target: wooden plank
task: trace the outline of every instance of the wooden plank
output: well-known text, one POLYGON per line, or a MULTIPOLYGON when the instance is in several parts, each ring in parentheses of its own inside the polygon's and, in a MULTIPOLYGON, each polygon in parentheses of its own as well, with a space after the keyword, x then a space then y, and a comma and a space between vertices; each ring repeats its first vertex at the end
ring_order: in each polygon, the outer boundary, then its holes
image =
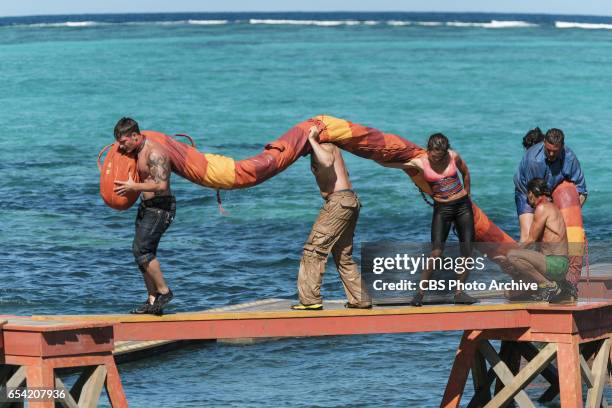
POLYGON ((84 383, 79 397, 78 404, 80 408, 93 408, 97 407, 107 375, 107 368, 103 365, 98 365, 84 383))
POLYGON ((479 349, 484 356, 490 363, 499 380, 506 386, 497 393, 485 406, 485 408, 497 408, 505 406, 514 396, 514 400, 518 403, 521 408, 535 408, 535 406, 524 391, 520 388, 514 394, 504 398, 504 391, 508 390, 515 378, 511 371, 497 353, 489 341, 484 341, 480 344, 479 349))
POLYGON ((32 316, 33 320, 39 321, 50 320, 69 321, 74 320, 92 322, 124 323, 137 322, 161 322, 222 320, 251 319, 270 319, 316 317, 357 316, 371 316, 452 313, 526 310, 534 305, 527 303, 480 303, 476 305, 460 305, 426 306, 417 308, 408 306, 402 307, 378 307, 371 309, 345 309, 342 305, 318 311, 292 311, 288 308, 292 302, 288 301, 278 301, 276 309, 263 311, 251 310, 245 311, 241 310, 233 311, 206 311, 190 313, 183 313, 169 314, 161 316, 149 315, 64 315, 49 316, 41 315, 32 316))
MULTIPOLYGON (((521 355, 517 348, 518 342, 514 341, 502 340, 500 348, 499 357, 506 365, 514 377, 519 371, 521 355)), ((495 384, 495 391, 494 395, 498 394, 500 390, 504 388, 505 384, 498 378, 495 384)), ((505 404, 500 408, 505 408, 513 405, 511 400, 505 404)))
POLYGON ((588 390, 587 395, 586 408, 601 408, 603 397, 603 391, 607 380, 608 364, 610 354, 611 340, 607 338, 602 344, 598 353, 593 362, 593 367, 592 371, 593 377, 592 382, 592 387, 588 390))
POLYGON ((483 342, 480 349, 484 355, 494 368, 498 376, 506 385, 484 408, 496 408, 502 406, 514 397, 515 400, 521 408, 526 407, 536 407, 526 394, 523 388, 536 377, 555 356, 557 347, 555 343, 550 343, 541 350, 537 357, 528 363, 515 377, 508 368, 501 360, 496 353, 494 348, 487 342, 483 342))
POLYGON ((258 337, 291 337, 385 333, 398 333, 459 330, 488 330, 492 328, 508 328, 524 327, 529 325, 529 313, 524 311, 489 311, 468 314, 446 313, 434 315, 428 314, 413 314, 366 316, 362 315, 329 317, 307 317, 284 319, 234 319, 217 321, 171 321, 131 323, 123 323, 115 325, 114 340, 196 340, 258 337))
MULTIPOLYGON (((17 368, 17 366, 5 365, 2 370, 7 374, 0 385, 4 386, 6 389, 11 388, 15 388, 23 386, 25 382, 26 378, 26 369, 22 366, 17 368), (5 371, 7 368, 9 372, 5 371)), ((10 408, 14 406, 19 406, 23 407, 23 403, 11 402, 0 402, 0 408, 10 408)))
POLYGON ((591 368, 588 365, 588 364, 583 355, 580 355, 580 365, 581 373, 582 377, 586 384, 588 388, 592 388, 594 384, 594 380, 591 372, 591 368))
POLYGON ((58 401, 60 405, 64 408, 80 408, 76 402, 63 382, 60 378, 56 376, 55 379, 55 389, 59 391, 63 391, 65 396, 64 398, 59 398, 58 401))
POLYGON ((70 391, 71 394, 74 399, 78 400, 82 392, 83 387, 87 381, 91 376, 95 370, 97 366, 84 366, 79 376, 73 385, 70 391))
MULTIPOLYGON (((551 362, 540 374, 551 384, 546 392, 542 394, 538 400, 538 402, 548 402, 555 398, 555 397, 559 392, 559 386, 558 373, 556 368, 551 362)), ((534 359, 538 354, 540 350, 531 342, 517 342, 517 346, 521 354, 528 362, 534 359)))
POLYGON ((6 383, 6 387, 9 388, 17 388, 22 386, 26 380, 26 373, 27 371, 25 366, 20 366, 17 370, 12 376, 6 383))
POLYGON ((145 350, 152 349, 170 344, 176 342, 173 340, 157 340, 153 341, 115 341, 114 346, 113 355, 121 355, 145 350))

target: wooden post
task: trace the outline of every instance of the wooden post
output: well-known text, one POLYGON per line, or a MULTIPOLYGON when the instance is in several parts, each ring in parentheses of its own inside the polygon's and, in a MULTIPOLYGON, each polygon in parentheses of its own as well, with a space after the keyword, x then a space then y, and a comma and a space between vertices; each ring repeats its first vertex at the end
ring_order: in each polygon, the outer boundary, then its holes
POLYGON ((449 378, 441 404, 441 408, 458 408, 472 363, 481 331, 479 330, 465 331, 462 337, 451 371, 449 378))
POLYGON ((579 347, 577 339, 574 336, 571 343, 559 343, 558 348, 557 357, 560 387, 560 400, 562 408, 581 408, 583 407, 579 347))
POLYGON ((127 408, 128 404, 121 382, 120 376, 115 363, 113 356, 109 356, 105 357, 105 365, 107 373, 106 378, 106 388, 111 404, 113 408, 127 408))
MULTIPOLYGON (((55 389, 55 380, 53 367, 48 364, 44 359, 38 359, 37 363, 26 366, 26 379, 28 388, 34 388, 55 389)), ((50 400, 40 401, 28 401, 28 406, 31 408, 55 408, 55 401, 51 398, 50 400)))

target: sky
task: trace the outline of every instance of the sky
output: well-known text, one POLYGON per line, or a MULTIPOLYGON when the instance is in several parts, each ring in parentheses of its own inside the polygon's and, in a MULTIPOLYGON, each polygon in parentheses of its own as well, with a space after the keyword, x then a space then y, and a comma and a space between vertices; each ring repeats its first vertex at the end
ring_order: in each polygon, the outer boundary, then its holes
POLYGON ((612 15, 612 1, 608 0, 440 0, 234 0, 172 0, 56 0, 0 0, 0 16, 38 15, 55 14, 69 14, 147 12, 170 12, 193 11, 210 12, 233 11, 439 11, 457 12, 461 11, 482 12, 563 14, 612 15))

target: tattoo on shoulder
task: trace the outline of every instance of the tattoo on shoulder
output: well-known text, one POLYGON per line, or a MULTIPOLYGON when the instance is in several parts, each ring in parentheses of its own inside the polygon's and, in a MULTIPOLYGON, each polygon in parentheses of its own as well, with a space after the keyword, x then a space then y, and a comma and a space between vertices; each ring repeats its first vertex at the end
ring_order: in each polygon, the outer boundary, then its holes
POLYGON ((150 173, 155 182, 158 183, 163 182, 168 180, 170 176, 171 170, 170 164, 167 156, 154 151, 149 156, 147 164, 149 168, 150 173))

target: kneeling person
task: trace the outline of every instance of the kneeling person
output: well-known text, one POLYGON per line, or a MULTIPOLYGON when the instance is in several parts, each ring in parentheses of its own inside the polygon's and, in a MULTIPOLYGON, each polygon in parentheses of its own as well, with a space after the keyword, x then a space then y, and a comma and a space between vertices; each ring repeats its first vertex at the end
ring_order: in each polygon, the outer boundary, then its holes
POLYGON ((509 251, 507 258, 511 265, 521 274, 530 280, 538 283, 539 289, 537 299, 551 302, 568 301, 577 296, 572 285, 565 280, 569 265, 568 254, 568 243, 565 223, 559 209, 551 201, 551 194, 545 179, 535 178, 530 181, 527 186, 529 204, 535 209, 533 222, 530 228, 528 238, 520 244, 520 249, 509 251), (526 249, 530 244, 540 243, 541 252, 526 249))
POLYGON ((328 255, 332 254, 349 302, 345 306, 351 308, 371 308, 371 300, 362 290, 361 278, 357 265, 352 257, 354 233, 361 205, 356 195, 352 190, 346 167, 338 147, 330 143, 318 143, 318 128, 312 126, 308 138, 312 148, 311 159, 311 168, 325 202, 305 244, 300 266, 297 285, 300 303, 291 307, 296 310, 319 310, 323 308, 320 289, 328 255))

